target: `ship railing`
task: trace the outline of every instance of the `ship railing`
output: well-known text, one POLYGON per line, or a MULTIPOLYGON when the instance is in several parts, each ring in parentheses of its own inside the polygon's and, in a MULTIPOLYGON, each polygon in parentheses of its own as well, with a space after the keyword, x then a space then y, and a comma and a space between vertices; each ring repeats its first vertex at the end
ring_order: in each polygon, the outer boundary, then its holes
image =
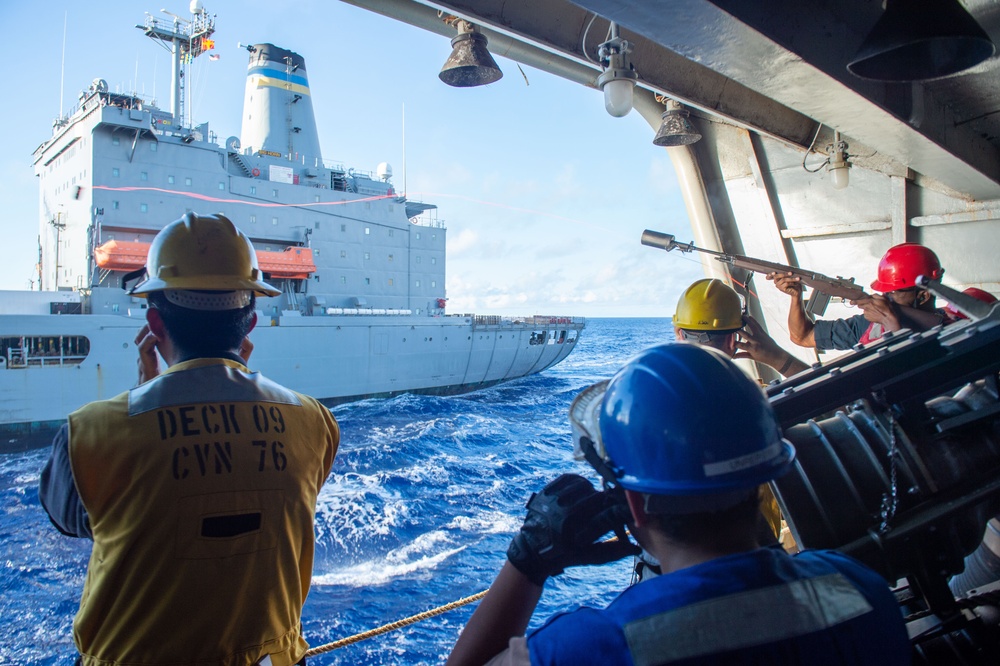
POLYGON ((585 324, 585 317, 548 316, 544 315, 535 315, 527 317, 521 317, 517 318, 520 322, 531 325, 542 326, 553 326, 579 324, 585 324))
POLYGON ((46 367, 69 365, 78 365, 85 360, 86 355, 62 355, 32 354, 23 349, 16 349, 12 348, 7 350, 6 367, 11 368, 46 367))
POLYGON ((536 315, 524 317, 493 315, 471 315, 467 314, 461 316, 473 317, 474 324, 478 326, 517 326, 556 327, 563 325, 581 325, 585 323, 585 318, 577 317, 542 316, 536 315))
POLYGON ((0 364, 12 369, 17 368, 59 366, 79 366, 87 357, 90 350, 89 340, 83 336, 9 336, 0 338, 0 364))
POLYGON ((439 219, 435 217, 433 218, 422 215, 410 218, 410 222, 415 225, 424 227, 444 229, 446 228, 444 220, 439 219))
POLYGON ((351 308, 329 307, 325 311, 326 315, 335 316, 343 315, 350 316, 399 316, 403 315, 407 316, 412 315, 413 311, 409 309, 373 308, 351 308))
MULTIPOLYGON (((338 171, 346 174, 348 170, 343 162, 340 162, 323 158, 313 158, 313 167, 327 169, 333 171, 338 171)), ((307 164, 304 160, 302 164, 307 164)), ((307 159, 304 155, 303 160, 307 159)))

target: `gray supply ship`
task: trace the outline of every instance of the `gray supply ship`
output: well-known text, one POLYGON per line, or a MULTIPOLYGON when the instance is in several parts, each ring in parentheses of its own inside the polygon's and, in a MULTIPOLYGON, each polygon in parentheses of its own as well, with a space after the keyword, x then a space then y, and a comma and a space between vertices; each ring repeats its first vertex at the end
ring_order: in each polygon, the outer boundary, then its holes
POLYGON ((410 392, 445 395, 467 392, 546 370, 573 351, 585 321, 577 317, 535 316, 521 318, 447 314, 445 285, 446 231, 433 205, 409 200, 393 189, 391 168, 383 163, 371 174, 323 161, 311 100, 305 60, 298 54, 270 44, 250 45, 241 137, 230 136, 221 147, 207 124, 184 123, 183 88, 185 65, 213 50, 214 20, 194 1, 192 20, 148 16, 140 30, 172 51, 171 109, 161 109, 137 95, 112 93, 100 78, 81 94, 76 110, 54 122, 53 135, 36 149, 33 164, 41 186, 38 279, 41 291, 0 292, 0 451, 7 452, 44 444, 69 413, 89 401, 110 397, 134 385, 136 374, 135 336, 144 321, 145 300, 131 297, 122 290, 122 277, 144 265, 149 242, 161 227, 188 211, 225 214, 252 238, 265 279, 284 291, 279 297, 259 299, 251 367, 276 381, 321 400, 325 405, 410 392))

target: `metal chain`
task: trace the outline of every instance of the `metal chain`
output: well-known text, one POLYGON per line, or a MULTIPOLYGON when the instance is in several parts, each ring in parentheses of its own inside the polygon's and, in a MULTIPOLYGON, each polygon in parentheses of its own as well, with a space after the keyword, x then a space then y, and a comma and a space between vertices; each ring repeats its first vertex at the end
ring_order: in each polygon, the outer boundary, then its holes
POLYGON ((899 451, 897 446, 895 424, 893 413, 889 408, 888 413, 889 421, 888 425, 890 433, 890 446, 888 452, 890 460, 890 492, 882 495, 880 510, 881 522, 879 526, 879 534, 885 534, 890 530, 889 522, 894 517, 898 504, 898 495, 897 474, 899 451))

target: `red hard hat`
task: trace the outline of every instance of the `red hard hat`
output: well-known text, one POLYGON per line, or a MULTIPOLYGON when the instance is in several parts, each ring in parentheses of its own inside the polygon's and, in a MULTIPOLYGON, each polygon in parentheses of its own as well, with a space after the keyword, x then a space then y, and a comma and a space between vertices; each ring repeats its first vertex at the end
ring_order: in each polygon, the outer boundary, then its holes
POLYGON ((916 243, 903 243, 890 248, 881 259, 878 266, 877 278, 871 285, 872 289, 884 293, 917 286, 916 279, 922 275, 932 279, 939 280, 944 273, 936 254, 928 248, 916 243))
MULTIPOLYGON (((996 303, 998 299, 992 294, 984 290, 974 287, 970 287, 961 292, 988 304, 996 303)), ((956 309, 953 305, 948 304, 945 308, 952 316, 961 319, 967 319, 967 317, 956 309)))

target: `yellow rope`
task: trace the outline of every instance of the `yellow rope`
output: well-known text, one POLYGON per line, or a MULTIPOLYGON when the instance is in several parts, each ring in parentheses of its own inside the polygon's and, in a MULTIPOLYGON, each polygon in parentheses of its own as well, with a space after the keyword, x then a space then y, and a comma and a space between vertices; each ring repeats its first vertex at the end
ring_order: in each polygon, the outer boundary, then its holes
POLYGON ((336 641, 310 649, 306 652, 305 657, 312 657, 386 633, 443 613, 473 602, 478 600, 485 596, 488 590, 484 590, 475 594, 418 614, 336 641))

